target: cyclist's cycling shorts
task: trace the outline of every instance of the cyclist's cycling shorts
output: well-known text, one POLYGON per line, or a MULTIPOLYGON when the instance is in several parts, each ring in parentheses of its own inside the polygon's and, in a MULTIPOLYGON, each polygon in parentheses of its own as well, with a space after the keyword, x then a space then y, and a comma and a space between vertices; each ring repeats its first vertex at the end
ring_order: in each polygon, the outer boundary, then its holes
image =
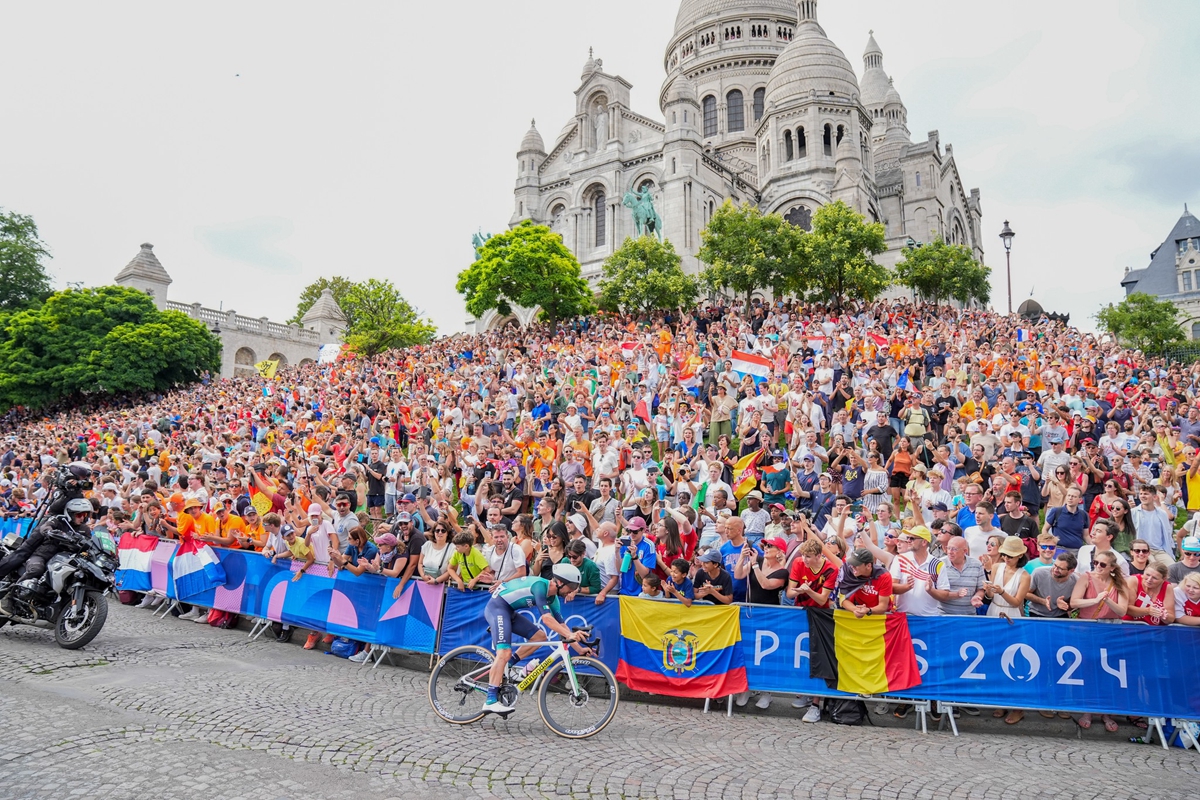
POLYGON ((487 603, 484 615, 491 632, 493 649, 510 649, 513 633, 528 640, 540 632, 540 628, 526 617, 518 613, 503 599, 493 597, 487 603))

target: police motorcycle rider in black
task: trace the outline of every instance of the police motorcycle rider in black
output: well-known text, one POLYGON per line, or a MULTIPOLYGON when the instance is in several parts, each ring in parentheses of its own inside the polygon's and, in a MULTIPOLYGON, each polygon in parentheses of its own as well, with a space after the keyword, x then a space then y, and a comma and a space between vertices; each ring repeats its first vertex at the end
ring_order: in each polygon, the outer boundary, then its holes
MULTIPOLYGON (((23 566, 24 571, 18 580, 11 583, 11 588, 23 581, 39 578, 45 571, 47 562, 68 543, 87 543, 90 533, 87 522, 94 510, 93 504, 82 496, 82 492, 91 488, 91 470, 86 464, 72 463, 61 468, 55 482, 55 488, 39 518, 44 521, 36 522, 19 547, 0 560, 0 583, 23 566)), ((9 598, 10 589, 0 601, 0 610, 10 613, 9 598)))

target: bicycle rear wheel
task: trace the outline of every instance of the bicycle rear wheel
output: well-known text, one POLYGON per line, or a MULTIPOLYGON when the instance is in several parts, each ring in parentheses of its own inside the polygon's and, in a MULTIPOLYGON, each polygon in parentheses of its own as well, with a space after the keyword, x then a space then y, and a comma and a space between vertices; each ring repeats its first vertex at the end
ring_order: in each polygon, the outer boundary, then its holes
POLYGON ((551 666, 542 677, 537 694, 539 712, 545 724, 558 735, 567 738, 580 739, 589 737, 601 731, 614 718, 619 700, 619 692, 616 680, 609 668, 599 660, 583 656, 572 656, 571 661, 579 684, 580 694, 574 693, 565 664, 560 661, 551 666))
POLYGON ((455 649, 443 656, 434 667, 430 677, 428 695, 432 708, 442 719, 455 724, 468 724, 479 720, 484 716, 481 707, 487 691, 488 677, 487 671, 494 661, 494 653, 482 647, 467 645, 455 649))

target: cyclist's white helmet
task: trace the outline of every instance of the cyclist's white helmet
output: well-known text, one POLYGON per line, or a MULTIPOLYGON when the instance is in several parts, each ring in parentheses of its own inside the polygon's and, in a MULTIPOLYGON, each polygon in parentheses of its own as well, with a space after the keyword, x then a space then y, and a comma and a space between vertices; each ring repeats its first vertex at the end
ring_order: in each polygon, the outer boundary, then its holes
POLYGON ((552 572, 553 576, 564 582, 578 586, 581 582, 581 574, 578 568, 570 564, 561 563, 553 565, 552 572))

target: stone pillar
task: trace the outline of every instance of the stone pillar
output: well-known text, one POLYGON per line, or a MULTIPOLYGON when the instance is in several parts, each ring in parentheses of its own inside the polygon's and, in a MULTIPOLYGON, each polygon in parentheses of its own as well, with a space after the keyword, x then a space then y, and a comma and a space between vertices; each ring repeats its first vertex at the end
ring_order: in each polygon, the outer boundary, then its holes
POLYGON ((198 302, 195 302, 190 305, 189 317, 190 316, 195 319, 200 319, 200 311, 202 307, 202 304, 198 302))

